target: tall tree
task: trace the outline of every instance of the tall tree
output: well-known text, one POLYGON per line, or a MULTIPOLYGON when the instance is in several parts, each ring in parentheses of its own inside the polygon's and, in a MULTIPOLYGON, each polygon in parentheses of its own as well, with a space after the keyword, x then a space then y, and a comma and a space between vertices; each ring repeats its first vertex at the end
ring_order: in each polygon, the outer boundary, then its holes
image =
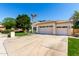
POLYGON ((15 19, 10 17, 8 17, 4 18, 4 20, 2 22, 2 23, 6 28, 7 29, 12 29, 10 28, 15 27, 16 23, 15 19))
POLYGON ((36 14, 31 14, 32 20, 32 24, 34 22, 34 18, 38 15, 36 14))
POLYGON ((79 12, 77 11, 75 11, 72 17, 73 23, 74 25, 78 20, 79 22, 79 12))
POLYGON ((24 14, 21 15, 18 15, 16 19, 16 27, 19 28, 23 29, 24 32, 26 32, 26 28, 28 32, 31 27, 30 17, 28 15, 24 14))
POLYGON ((79 28, 79 12, 77 11, 76 10, 71 18, 73 21, 73 36, 74 34, 74 29, 75 29, 79 28))

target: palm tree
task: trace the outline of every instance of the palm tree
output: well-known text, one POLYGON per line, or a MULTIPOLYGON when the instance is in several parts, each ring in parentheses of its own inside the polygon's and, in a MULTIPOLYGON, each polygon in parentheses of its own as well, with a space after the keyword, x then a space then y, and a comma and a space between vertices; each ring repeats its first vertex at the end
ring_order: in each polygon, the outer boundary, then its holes
POLYGON ((77 11, 76 10, 70 19, 71 20, 73 20, 73 36, 75 34, 74 31, 75 28, 76 30, 76 26, 75 25, 78 20, 79 22, 79 12, 77 11))
POLYGON ((32 18, 32 23, 34 20, 34 18, 38 15, 35 14, 31 14, 32 18))

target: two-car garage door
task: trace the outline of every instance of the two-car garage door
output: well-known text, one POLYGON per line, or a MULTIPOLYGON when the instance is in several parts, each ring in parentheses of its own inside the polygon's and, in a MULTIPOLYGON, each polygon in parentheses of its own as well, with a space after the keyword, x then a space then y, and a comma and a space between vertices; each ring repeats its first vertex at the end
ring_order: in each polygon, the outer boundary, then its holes
MULTIPOLYGON (((42 27, 38 28, 38 33, 43 34, 53 34, 53 27, 42 27)), ((61 35, 67 35, 68 31, 68 30, 67 26, 63 26, 65 27, 57 28, 56 29, 56 34, 61 35)))

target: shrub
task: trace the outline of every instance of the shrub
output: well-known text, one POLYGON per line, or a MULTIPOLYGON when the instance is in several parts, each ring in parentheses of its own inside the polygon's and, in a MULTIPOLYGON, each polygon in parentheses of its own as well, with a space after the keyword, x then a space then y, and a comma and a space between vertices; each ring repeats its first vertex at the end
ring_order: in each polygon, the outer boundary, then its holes
POLYGON ((24 36, 28 34, 29 33, 21 32, 17 32, 16 31, 15 36, 24 36))
POLYGON ((6 34, 11 32, 11 29, 7 29, 3 31, 0 33, 6 34))

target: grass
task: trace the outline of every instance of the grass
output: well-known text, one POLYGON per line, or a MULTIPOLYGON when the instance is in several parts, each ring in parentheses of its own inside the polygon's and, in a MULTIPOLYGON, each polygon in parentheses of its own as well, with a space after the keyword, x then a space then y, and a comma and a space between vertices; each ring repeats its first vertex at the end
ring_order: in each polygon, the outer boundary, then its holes
POLYGON ((24 36, 28 34, 29 33, 20 32, 16 32, 15 35, 18 36, 24 36))
POLYGON ((73 38, 69 38, 68 41, 68 55, 71 56, 79 56, 79 39, 73 38))

